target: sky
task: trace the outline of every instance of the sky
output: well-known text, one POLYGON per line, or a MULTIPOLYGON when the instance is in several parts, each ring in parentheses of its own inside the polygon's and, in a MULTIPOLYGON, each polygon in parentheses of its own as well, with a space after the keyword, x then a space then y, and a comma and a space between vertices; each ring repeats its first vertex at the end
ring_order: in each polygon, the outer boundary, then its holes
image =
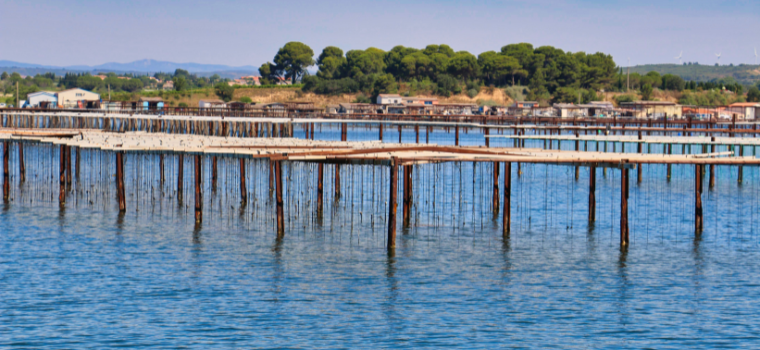
POLYGON ((271 59, 287 41, 300 41, 310 46, 317 56, 326 45, 338 46, 345 51, 373 47, 388 50, 397 45, 422 48, 429 44, 449 44, 455 51, 465 50, 476 55, 511 43, 530 42, 536 47, 550 45, 567 51, 604 52, 612 55, 618 65, 658 63, 678 63, 676 57, 683 50, 683 61, 715 64, 717 52, 722 54, 721 64, 755 63, 754 49, 760 45, 760 1, 754 0, 475 0, 468 1, 432 0, 379 1, 351 0, 326 1, 146 0, 126 1, 122 0, 14 1, 0 0, 0 59, 46 65, 94 65, 110 62, 129 62, 142 59, 213 64, 258 66, 271 59))

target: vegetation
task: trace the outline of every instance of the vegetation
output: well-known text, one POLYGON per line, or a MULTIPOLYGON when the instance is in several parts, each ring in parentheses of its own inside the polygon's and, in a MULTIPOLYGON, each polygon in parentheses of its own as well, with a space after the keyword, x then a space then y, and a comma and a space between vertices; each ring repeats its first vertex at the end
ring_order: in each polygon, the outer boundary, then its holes
POLYGON ((704 82, 713 81, 717 81, 724 78, 730 78, 745 86, 749 86, 756 85, 760 79, 760 66, 743 64, 737 65, 723 65, 719 66, 711 65, 701 65, 696 62, 687 62, 680 65, 676 64, 663 64, 635 66, 630 68, 631 74, 635 73, 642 75, 651 72, 656 72, 662 75, 668 74, 678 76, 687 81, 704 82))
POLYGON ((234 93, 234 88, 227 83, 221 82, 217 83, 214 87, 214 91, 215 93, 218 97, 226 102, 228 102, 232 100, 234 93))
POLYGON ((443 96, 464 93, 471 97, 476 96, 481 85, 505 87, 519 85, 530 87, 527 98, 545 101, 566 99, 569 94, 585 96, 610 85, 614 80, 617 68, 610 55, 599 53, 592 54, 567 52, 548 46, 536 48, 527 43, 513 44, 502 47, 500 52, 488 51, 477 56, 465 51, 457 52, 447 45, 429 45, 423 49, 398 46, 387 52, 380 49, 371 47, 365 50, 352 50, 345 53, 339 47, 329 46, 323 49, 316 61, 307 58, 313 50, 299 42, 290 42, 278 51, 273 63, 267 62, 258 69, 265 81, 270 82, 284 76, 295 81, 302 74, 303 90, 320 94, 362 93, 373 97, 381 93, 402 93, 410 95, 418 93, 429 93, 443 96), (317 65, 318 70, 315 76, 306 76, 306 69, 313 64, 317 65), (558 99, 555 95, 565 96, 558 99))

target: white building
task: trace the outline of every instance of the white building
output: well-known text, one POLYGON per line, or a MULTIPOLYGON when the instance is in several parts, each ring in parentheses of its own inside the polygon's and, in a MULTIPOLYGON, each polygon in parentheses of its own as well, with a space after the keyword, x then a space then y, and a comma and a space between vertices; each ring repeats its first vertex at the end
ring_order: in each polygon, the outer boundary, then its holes
POLYGON ((379 94, 377 98, 377 104, 383 105, 392 104, 398 104, 402 103, 402 98, 400 95, 396 94, 379 94))
POLYGON ((209 108, 222 109, 227 107, 225 102, 221 100, 215 99, 213 100, 200 100, 199 103, 199 108, 209 108))
POLYGON ((28 104, 30 108, 38 108, 42 105, 46 105, 46 107, 53 107, 57 106, 57 96, 55 92, 43 91, 28 94, 28 104))
POLYGON ((100 95, 96 93, 79 88, 65 90, 57 93, 57 102, 59 107, 64 108, 87 108, 87 102, 100 101, 100 95))

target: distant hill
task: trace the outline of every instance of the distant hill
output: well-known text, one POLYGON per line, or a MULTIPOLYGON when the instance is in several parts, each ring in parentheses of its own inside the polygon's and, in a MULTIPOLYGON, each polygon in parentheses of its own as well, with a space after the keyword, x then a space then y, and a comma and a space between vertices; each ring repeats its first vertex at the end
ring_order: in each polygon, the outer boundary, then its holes
MULTIPOLYGON (((715 80, 726 77, 732 77, 742 84, 749 85, 756 85, 760 80, 760 66, 756 65, 721 66, 707 65, 688 65, 666 64, 653 64, 651 65, 639 65, 631 67, 631 73, 635 72, 643 75, 651 71, 655 71, 661 74, 670 74, 677 75, 686 80, 697 81, 708 81, 715 80)), ((623 70, 624 74, 626 70, 624 66, 623 70)))
POLYGON ((128 73, 138 73, 143 74, 161 72, 173 72, 177 69, 183 69, 203 76, 217 74, 223 77, 232 78, 237 78, 243 75, 258 75, 258 68, 250 65, 247 66, 235 67, 225 65, 190 63, 177 63, 173 62, 145 59, 127 63, 118 63, 112 62, 94 66, 79 65, 69 66, 50 66, 3 60, 0 60, 0 71, 14 71, 26 75, 32 75, 41 73, 52 72, 61 75, 67 72, 88 72, 92 73, 103 72, 128 73))

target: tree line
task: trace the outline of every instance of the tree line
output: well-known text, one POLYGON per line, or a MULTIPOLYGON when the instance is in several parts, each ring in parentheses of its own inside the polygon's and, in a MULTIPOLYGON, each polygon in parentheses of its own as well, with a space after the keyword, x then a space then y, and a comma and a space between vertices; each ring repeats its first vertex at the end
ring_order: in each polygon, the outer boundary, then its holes
POLYGON ((618 68, 610 55, 602 53, 567 52, 550 46, 535 48, 529 43, 510 44, 502 47, 500 51, 487 51, 476 56, 466 51, 456 51, 447 45, 429 45, 422 49, 401 46, 397 46, 389 51, 373 48, 346 51, 334 46, 325 47, 315 61, 313 49, 301 42, 290 42, 278 50, 273 60, 262 65, 258 70, 266 84, 281 78, 290 79, 293 83, 302 78, 304 90, 322 94, 334 94, 362 92, 373 96, 382 93, 396 93, 403 84, 407 90, 418 90, 446 96, 464 91, 471 95, 476 94, 480 86, 486 85, 499 87, 514 86, 526 86, 529 92, 528 99, 562 102, 576 101, 578 92, 588 95, 588 91, 597 91, 611 85, 616 75, 618 68), (317 68, 316 75, 309 75, 307 69, 315 64, 317 68))

